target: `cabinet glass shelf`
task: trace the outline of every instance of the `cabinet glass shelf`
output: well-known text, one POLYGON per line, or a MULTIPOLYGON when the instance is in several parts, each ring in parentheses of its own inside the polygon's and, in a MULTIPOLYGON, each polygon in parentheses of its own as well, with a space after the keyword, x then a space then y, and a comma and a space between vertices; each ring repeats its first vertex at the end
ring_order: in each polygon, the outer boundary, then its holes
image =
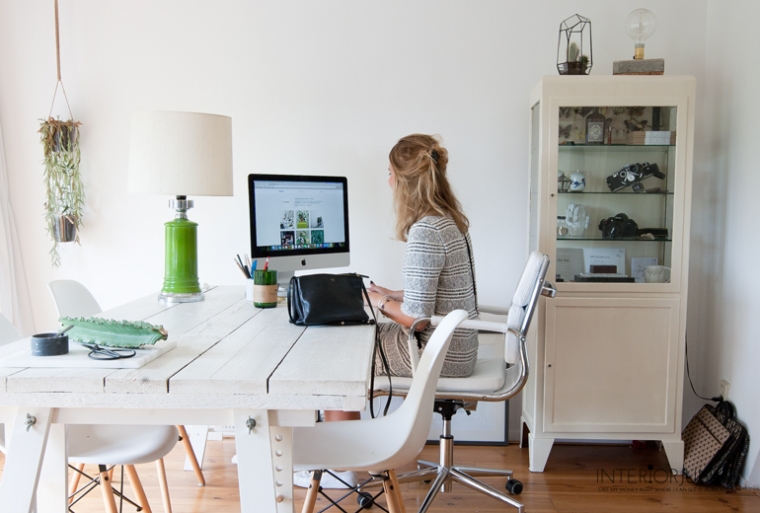
POLYGON ((643 144, 639 145, 619 144, 587 145, 583 144, 559 144, 558 146, 561 151, 602 151, 610 149, 614 149, 616 151, 633 151, 633 152, 649 150, 653 148, 670 148, 676 146, 673 144, 664 145, 656 144, 643 144))
POLYGON ((578 196, 593 194, 605 195, 626 196, 637 196, 641 197, 661 195, 672 195, 675 193, 671 191, 664 191, 644 193, 637 193, 632 191, 626 192, 595 191, 587 191, 582 191, 575 192, 565 191, 558 191, 559 194, 567 195, 578 196))
POLYGON ((590 237, 576 237, 558 236, 556 241, 582 241, 605 242, 649 242, 647 243, 656 242, 672 242, 672 238, 657 238, 653 239, 639 238, 614 238, 590 237))

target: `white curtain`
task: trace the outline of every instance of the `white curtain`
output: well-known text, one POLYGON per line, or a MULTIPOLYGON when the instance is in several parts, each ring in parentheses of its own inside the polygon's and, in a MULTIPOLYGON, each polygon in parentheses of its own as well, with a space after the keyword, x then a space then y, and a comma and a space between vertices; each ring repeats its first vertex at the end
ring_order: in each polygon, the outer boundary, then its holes
POLYGON ((34 321, 26 278, 18 240, 18 235, 11 205, 8 177, 1 128, 0 131, 0 312, 13 323, 16 327, 25 337, 34 333, 34 321))

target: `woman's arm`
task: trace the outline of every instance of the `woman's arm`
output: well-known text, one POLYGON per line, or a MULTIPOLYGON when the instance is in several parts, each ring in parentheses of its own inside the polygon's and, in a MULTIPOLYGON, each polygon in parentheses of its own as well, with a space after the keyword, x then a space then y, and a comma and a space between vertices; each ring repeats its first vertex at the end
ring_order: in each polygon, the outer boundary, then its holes
MULTIPOLYGON (((387 295, 372 291, 367 291, 373 307, 376 308, 381 314, 406 327, 409 329, 416 320, 416 318, 408 316, 402 313, 401 308, 402 302, 397 301, 387 295)), ((415 329, 419 330, 424 329, 428 324, 428 322, 420 322, 415 329)))
POLYGON ((385 288, 378 285, 373 282, 370 282, 370 287, 367 289, 372 292, 376 292, 382 295, 387 295, 392 299, 399 302, 404 302, 404 290, 396 290, 396 291, 385 288))

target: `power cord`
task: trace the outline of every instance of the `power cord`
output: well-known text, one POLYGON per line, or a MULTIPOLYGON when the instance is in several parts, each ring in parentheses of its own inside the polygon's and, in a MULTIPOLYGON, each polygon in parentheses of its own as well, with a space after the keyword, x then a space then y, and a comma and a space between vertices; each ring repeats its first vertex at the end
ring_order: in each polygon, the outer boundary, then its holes
POLYGON ((708 401, 718 402, 720 403, 724 401, 724 399, 721 395, 710 398, 704 397, 697 393, 693 384, 690 374, 688 354, 688 337, 686 332, 685 337, 685 353, 687 376, 692 390, 695 395, 699 398, 708 401))

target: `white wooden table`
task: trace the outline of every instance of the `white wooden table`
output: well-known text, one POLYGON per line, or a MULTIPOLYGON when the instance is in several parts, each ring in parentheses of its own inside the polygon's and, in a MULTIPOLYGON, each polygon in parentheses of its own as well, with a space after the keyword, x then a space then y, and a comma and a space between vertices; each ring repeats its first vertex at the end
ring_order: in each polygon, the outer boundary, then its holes
MULTIPOLYGON (((123 320, 143 320, 164 326, 177 347, 139 369, 102 369, 0 368, 0 422, 5 422, 8 451, 0 488, 2 511, 66 511, 66 484, 65 425, 87 423, 218 425, 235 425, 242 512, 293 512, 291 435, 293 426, 313 426, 317 409, 356 411, 364 409, 369 385, 374 330, 370 327, 299 327, 289 324, 286 307, 262 310, 245 301, 243 287, 218 287, 208 291, 204 302, 169 305, 158 303, 155 294, 103 313, 102 317, 123 320), (37 420, 27 429, 27 415, 37 420)), ((0 347, 0 358, 26 347, 28 339, 0 347)))

